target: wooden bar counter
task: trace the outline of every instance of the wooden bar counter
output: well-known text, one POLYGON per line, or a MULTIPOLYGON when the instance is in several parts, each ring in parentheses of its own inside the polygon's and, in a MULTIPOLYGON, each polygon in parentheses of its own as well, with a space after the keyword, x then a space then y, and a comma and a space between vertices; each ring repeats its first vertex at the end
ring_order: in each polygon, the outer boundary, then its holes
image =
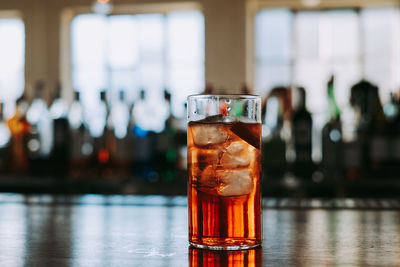
POLYGON ((257 249, 235 252, 218 252, 189 248, 187 238, 187 209, 185 197, 98 195, 68 196, 0 194, 0 266, 249 266, 400 266, 400 201, 395 199, 378 200, 374 199, 263 199, 263 246, 257 249))

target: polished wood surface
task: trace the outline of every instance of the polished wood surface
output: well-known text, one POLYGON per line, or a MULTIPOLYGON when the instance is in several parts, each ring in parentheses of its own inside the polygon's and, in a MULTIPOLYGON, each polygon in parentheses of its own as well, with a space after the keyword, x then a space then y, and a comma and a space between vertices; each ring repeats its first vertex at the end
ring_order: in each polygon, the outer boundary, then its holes
MULTIPOLYGON (((35 196, 0 194, 0 266, 400 266, 400 211, 397 207, 382 209, 359 209, 355 206, 331 209, 311 206, 294 208, 278 206, 272 206, 272 202, 280 203, 274 199, 265 200, 263 214, 263 248, 246 251, 232 252, 215 252, 189 248, 187 240, 187 210, 185 197, 133 196, 104 196, 90 195, 70 197, 45 195, 35 196)), ((352 200, 345 200, 349 203, 358 203, 352 200)))

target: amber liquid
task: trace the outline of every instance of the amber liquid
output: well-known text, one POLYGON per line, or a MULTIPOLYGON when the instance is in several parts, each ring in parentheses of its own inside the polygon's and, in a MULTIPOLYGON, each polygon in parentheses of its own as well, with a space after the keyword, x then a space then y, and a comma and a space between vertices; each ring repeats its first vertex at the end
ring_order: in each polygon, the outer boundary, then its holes
POLYGON ((203 248, 230 249, 249 248, 261 245, 261 183, 260 179, 261 165, 260 145, 261 133, 261 124, 233 123, 214 123, 210 124, 190 122, 188 128, 188 163, 189 181, 188 185, 189 217, 189 241, 192 245, 203 248))
POLYGON ((226 266, 249 267, 258 267, 262 266, 262 248, 259 247, 257 248, 247 250, 229 251, 221 251, 200 249, 192 247, 189 250, 189 267, 217 267, 226 266))

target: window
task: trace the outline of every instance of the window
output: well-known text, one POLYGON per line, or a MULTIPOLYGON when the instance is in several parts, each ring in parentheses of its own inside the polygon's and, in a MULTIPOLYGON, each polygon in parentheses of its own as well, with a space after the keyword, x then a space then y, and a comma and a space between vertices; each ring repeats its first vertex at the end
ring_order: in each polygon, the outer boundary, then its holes
POLYGON ((256 68, 255 91, 264 96, 272 87, 280 85, 287 86, 292 85, 305 87, 307 91, 307 106, 313 114, 316 128, 320 129, 326 120, 325 111, 327 105, 326 84, 331 74, 335 75, 335 90, 337 100, 341 108, 347 107, 351 86, 363 78, 367 79, 379 86, 381 99, 386 103, 389 99, 389 93, 400 88, 400 10, 393 8, 367 8, 359 11, 352 9, 345 9, 318 11, 294 11, 283 9, 261 10, 256 17, 256 68))
POLYGON ((25 84, 24 75, 25 53, 25 32, 23 20, 16 18, 0 18, 0 93, 0 101, 6 103, 5 110, 6 114, 11 115, 16 99, 21 96, 24 90, 24 82, 25 84))
POLYGON ((184 116, 184 104, 187 95, 200 92, 204 87, 204 26, 203 15, 197 11, 181 11, 162 14, 117 15, 105 16, 94 14, 87 14, 79 15, 73 20, 71 30, 72 44, 71 48, 72 56, 72 80, 74 89, 82 93, 84 105, 89 108, 97 102, 94 101, 101 90, 106 89, 112 106, 113 100, 118 98, 119 91, 124 90, 128 103, 138 100, 140 89, 145 89, 147 101, 155 105, 161 104, 163 100, 163 91, 166 87, 172 93, 172 113, 179 118, 184 116))

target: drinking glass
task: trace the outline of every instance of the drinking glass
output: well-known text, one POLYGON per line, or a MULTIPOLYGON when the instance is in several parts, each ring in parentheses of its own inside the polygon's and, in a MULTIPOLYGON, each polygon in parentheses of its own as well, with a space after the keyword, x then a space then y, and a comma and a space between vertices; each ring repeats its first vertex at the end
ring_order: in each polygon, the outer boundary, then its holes
POLYGON ((189 242, 193 247, 220 250, 232 250, 253 248, 259 246, 262 240, 261 229, 261 182, 260 178, 261 168, 261 97, 252 95, 194 95, 188 97, 188 174, 189 242))

